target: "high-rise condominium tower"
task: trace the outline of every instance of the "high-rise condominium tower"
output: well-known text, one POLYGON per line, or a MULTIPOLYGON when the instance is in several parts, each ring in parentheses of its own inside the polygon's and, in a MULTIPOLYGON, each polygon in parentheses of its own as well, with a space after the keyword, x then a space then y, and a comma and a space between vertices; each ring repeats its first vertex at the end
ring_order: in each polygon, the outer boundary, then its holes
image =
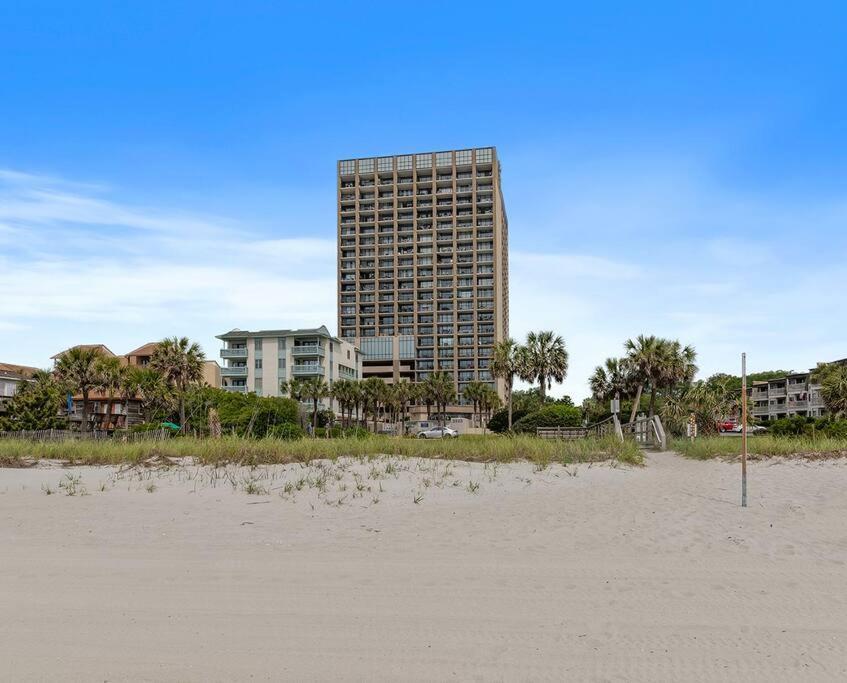
MULTIPOLYGON (((395 382, 404 377, 419 382, 438 369, 453 374, 459 395, 470 380, 489 382, 503 394, 502 380, 494 380, 490 370, 493 345, 508 336, 508 227, 500 183, 500 168, 495 147, 338 161, 338 316, 339 336, 358 345, 362 353, 364 377, 376 375, 395 382)), ((455 413, 468 413, 461 405, 450 409, 455 413)))

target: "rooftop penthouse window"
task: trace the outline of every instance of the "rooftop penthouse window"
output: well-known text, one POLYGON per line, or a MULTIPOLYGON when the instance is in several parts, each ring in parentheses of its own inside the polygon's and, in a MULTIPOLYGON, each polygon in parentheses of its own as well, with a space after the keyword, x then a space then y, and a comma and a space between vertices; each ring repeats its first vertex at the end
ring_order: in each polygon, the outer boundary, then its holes
POLYGON ((493 159, 493 148, 482 148, 476 150, 476 157, 477 163, 491 163, 493 159))

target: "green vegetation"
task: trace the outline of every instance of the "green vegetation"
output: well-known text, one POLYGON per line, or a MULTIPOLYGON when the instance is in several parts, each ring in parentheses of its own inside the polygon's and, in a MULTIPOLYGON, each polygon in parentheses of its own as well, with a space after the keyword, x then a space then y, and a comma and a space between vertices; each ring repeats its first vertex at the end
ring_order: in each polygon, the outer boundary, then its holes
MULTIPOLYGON (((832 457, 847 457, 847 438, 813 437, 792 437, 768 435, 755 435, 748 440, 748 453, 751 458, 777 456, 832 457)), ((686 439, 678 439, 671 442, 670 448, 687 457, 698 459, 709 459, 717 457, 738 457, 741 452, 741 437, 699 437, 693 441, 686 439)))
POLYGON ((195 426, 194 431, 201 435, 207 435, 210 409, 216 410, 222 434, 246 437, 262 438, 285 425, 299 427, 299 407, 297 402, 291 398, 271 397, 261 397, 254 394, 240 394, 210 387, 202 387, 186 392, 186 411, 195 426))
POLYGON ((370 458, 380 455, 387 455, 481 462, 508 462, 525 460, 542 465, 558 462, 562 464, 603 461, 608 459, 633 464, 642 464, 642 452, 631 442, 621 442, 612 437, 569 441, 542 440, 532 436, 468 436, 447 440, 425 440, 373 435, 363 438, 312 439, 304 438, 288 441, 276 438, 250 439, 227 436, 220 439, 202 439, 186 436, 159 442, 122 443, 99 441, 34 442, 14 439, 0 440, 0 461, 7 466, 23 466, 28 460, 57 459, 85 465, 124 464, 139 464, 152 459, 159 464, 166 463, 169 458, 191 458, 198 464, 220 465, 232 463, 246 465, 303 462, 324 458, 333 460, 343 456, 370 458))
POLYGON ((821 436, 847 439, 847 420, 836 420, 829 417, 821 418, 795 416, 766 423, 769 433, 775 436, 806 436, 812 438, 821 436))
POLYGON ((9 400, 7 414, 0 417, 0 430, 23 430, 64 429, 67 421, 60 415, 65 403, 64 391, 49 372, 38 371, 31 382, 22 382, 13 398, 9 400))
POLYGON ((551 331, 529 332, 525 344, 516 351, 516 366, 518 376, 525 381, 532 383, 538 382, 541 399, 545 400, 547 391, 552 388, 552 382, 562 383, 567 375, 569 360, 569 356, 563 338, 551 331))
POLYGON ((90 426, 88 419, 90 403, 89 397, 91 392, 97 389, 102 383, 100 372, 103 355, 96 347, 77 346, 67 350, 57 359, 55 367, 55 375, 58 381, 70 391, 80 393, 83 398, 81 431, 88 431, 90 426))
POLYGON ((819 363, 813 374, 813 379, 821 385, 821 395, 830 414, 837 418, 847 418, 847 363, 819 363))
POLYGON ((159 372, 170 389, 177 403, 180 429, 184 431, 187 427, 185 406, 187 393, 190 387, 198 385, 202 380, 205 357, 199 345, 190 341, 187 337, 178 338, 174 337, 159 342, 154 350, 150 363, 151 368, 159 372))
POLYGON ((523 416, 514 423, 513 430, 517 433, 524 433, 535 434, 537 427, 578 427, 582 425, 582 412, 579 408, 562 404, 550 404, 523 416))
POLYGON ((518 345, 513 338, 508 338, 495 344, 491 366, 491 371, 494 376, 505 379, 507 409, 506 414, 507 418, 506 429, 511 430, 513 421, 513 390, 514 380, 521 370, 521 356, 518 345))

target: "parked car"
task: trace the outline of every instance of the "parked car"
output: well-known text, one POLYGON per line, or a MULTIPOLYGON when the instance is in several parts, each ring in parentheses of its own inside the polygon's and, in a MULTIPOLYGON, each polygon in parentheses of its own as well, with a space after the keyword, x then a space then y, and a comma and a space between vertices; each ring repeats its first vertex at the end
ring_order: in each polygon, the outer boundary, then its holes
POLYGON ((732 420, 722 420, 718 422, 718 428, 719 432, 730 432, 735 431, 738 426, 736 422, 732 420))
POLYGON ((448 427, 433 427, 428 429, 420 431, 417 436, 417 438, 429 439, 450 438, 454 438, 458 437, 458 432, 455 430, 448 427))
MULTIPOLYGON (((747 429, 748 433, 753 433, 762 432, 766 431, 766 428, 760 425, 748 425, 747 429)), ((742 424, 736 424, 731 431, 735 433, 742 433, 742 424)))

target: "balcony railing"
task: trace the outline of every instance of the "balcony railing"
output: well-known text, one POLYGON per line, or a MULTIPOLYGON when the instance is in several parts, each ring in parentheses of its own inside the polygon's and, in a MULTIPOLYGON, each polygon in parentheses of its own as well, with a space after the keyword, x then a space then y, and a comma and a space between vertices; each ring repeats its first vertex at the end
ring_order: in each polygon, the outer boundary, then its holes
POLYGON ((220 354, 221 358, 225 359, 238 358, 247 358, 247 347, 243 348, 225 348, 220 350, 220 354))
POLYGON ((237 393, 247 393, 247 386, 235 386, 230 385, 221 387, 226 391, 237 393))
POLYGON ((305 376, 322 376, 325 374, 323 365, 319 364, 308 364, 298 365, 296 364, 292 366, 292 375, 296 377, 305 376))
POLYGON ((221 377, 247 377, 248 370, 246 366, 239 366, 235 367, 221 367, 221 377))
POLYGON ((296 357, 311 356, 319 356, 323 357, 325 354, 324 348, 316 344, 310 344, 308 345, 296 345, 292 347, 292 356, 296 357))

